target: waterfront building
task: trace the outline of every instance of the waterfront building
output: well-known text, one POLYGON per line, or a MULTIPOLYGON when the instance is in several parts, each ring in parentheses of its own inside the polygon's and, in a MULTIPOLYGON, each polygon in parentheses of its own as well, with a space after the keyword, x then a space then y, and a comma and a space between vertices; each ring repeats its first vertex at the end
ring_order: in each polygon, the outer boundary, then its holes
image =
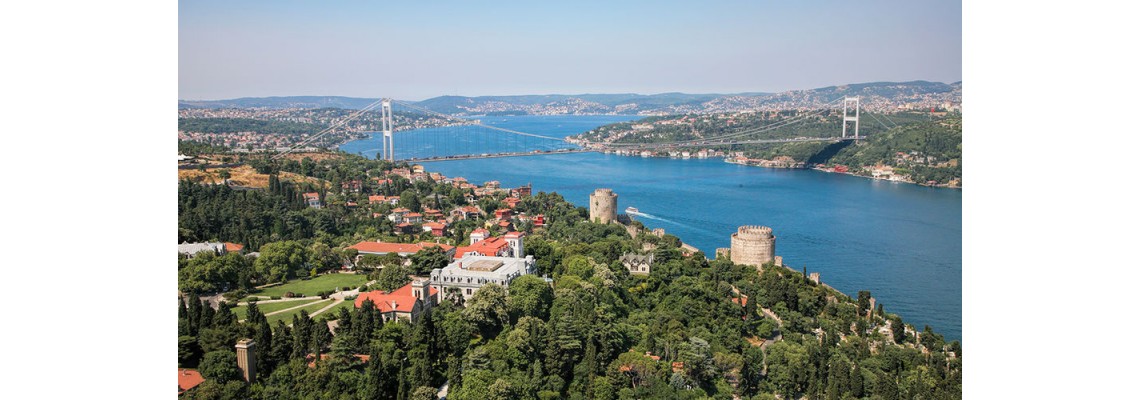
POLYGON ((590 206, 589 215, 590 221, 598 223, 607 224, 616 220, 617 196, 611 189, 600 188, 590 195, 590 206))

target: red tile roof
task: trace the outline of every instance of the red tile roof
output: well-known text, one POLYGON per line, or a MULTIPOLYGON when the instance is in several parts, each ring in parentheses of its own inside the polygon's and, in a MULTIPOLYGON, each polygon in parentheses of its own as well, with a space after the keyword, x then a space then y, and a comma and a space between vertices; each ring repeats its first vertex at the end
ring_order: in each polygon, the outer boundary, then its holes
POLYGON ((204 379, 198 371, 180 368, 178 371, 178 376, 179 394, 191 389, 204 382, 204 379))
POLYGON ((505 249, 509 245, 503 237, 491 237, 479 241, 469 246, 460 247, 456 250, 455 257, 457 259, 462 258, 463 255, 472 252, 476 252, 481 255, 486 256, 497 256, 501 250, 505 249))
POLYGON ((237 252, 241 251, 244 247, 243 245, 234 243, 224 242, 225 248, 227 252, 237 252))
POLYGON ((364 241, 348 248, 356 249, 359 253, 389 253, 393 252, 400 253, 415 253, 425 248, 429 247, 440 246, 444 251, 448 251, 455 247, 445 244, 440 244, 427 242, 417 243, 397 243, 375 242, 364 241))
POLYGON ((319 198, 319 193, 315 192, 309 192, 303 194, 304 198, 308 199, 311 198, 319 198))
MULTIPOLYGON (((365 300, 371 300, 377 309, 384 313, 393 311, 407 313, 411 312, 417 299, 413 294, 411 282, 400 288, 396 289, 391 292, 377 291, 372 291, 363 293, 358 296, 354 303, 357 308, 361 307, 365 300), (392 302, 396 302, 394 308, 392 302)), ((430 286, 430 296, 435 296, 439 291, 435 288, 430 286)))

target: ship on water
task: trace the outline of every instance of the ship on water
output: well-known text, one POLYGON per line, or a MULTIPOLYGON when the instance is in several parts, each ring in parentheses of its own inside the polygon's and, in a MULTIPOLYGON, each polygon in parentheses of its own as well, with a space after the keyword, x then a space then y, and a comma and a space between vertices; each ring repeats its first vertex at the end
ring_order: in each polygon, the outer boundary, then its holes
POLYGON ((628 214, 632 214, 639 215, 641 214, 637 208, 631 206, 626 208, 625 211, 628 214))

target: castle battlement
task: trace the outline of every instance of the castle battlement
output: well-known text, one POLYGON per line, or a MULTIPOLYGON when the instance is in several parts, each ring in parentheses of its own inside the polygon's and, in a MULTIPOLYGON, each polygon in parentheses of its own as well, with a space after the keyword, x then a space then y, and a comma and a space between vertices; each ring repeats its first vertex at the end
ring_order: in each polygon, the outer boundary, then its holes
POLYGON ((752 265, 758 268, 775 260, 775 237, 771 228, 766 226, 751 225, 739 226, 737 233, 732 234, 730 238, 731 247, 728 253, 734 263, 745 265, 752 265))
POLYGON ((732 235, 735 237, 739 237, 747 239, 769 239, 773 238, 771 227, 764 226, 746 225, 738 228, 738 232, 732 235))

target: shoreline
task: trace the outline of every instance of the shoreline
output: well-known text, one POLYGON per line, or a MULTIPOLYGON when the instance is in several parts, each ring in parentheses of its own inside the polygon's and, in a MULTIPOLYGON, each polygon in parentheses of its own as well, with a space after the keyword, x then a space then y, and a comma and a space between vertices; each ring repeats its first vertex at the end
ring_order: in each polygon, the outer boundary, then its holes
POLYGON ((744 166, 782 170, 812 170, 825 173, 837 174, 889 182, 909 184, 924 187, 961 190, 963 186, 951 186, 947 184, 938 184, 930 185, 922 183, 904 180, 893 180, 855 174, 850 172, 839 172, 817 165, 797 167, 768 166, 734 162, 729 156, 715 156, 699 157, 695 156, 683 157, 676 157, 668 155, 651 155, 647 156, 638 154, 624 154, 612 151, 598 150, 594 150, 603 154, 611 154, 619 156, 647 158, 663 158, 681 160, 705 160, 719 158, 723 159, 725 163, 744 166))

